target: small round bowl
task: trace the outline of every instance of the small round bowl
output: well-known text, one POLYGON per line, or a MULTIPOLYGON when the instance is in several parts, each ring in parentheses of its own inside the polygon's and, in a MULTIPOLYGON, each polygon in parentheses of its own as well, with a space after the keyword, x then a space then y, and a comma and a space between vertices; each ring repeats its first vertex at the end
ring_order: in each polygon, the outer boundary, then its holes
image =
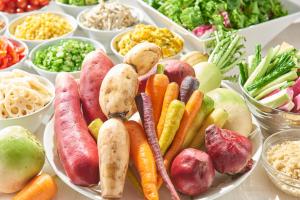
POLYGON ((27 44, 30 50, 31 49, 35 47, 35 46, 45 42, 57 39, 68 37, 73 35, 77 28, 77 23, 75 19, 71 16, 63 13, 62 12, 58 12, 46 11, 47 12, 35 11, 37 12, 32 12, 23 16, 17 18, 12 21, 9 26, 7 32, 10 38, 11 37, 12 38, 21 40, 27 44), (14 35, 15 30, 17 25, 21 24, 25 19, 28 16, 40 14, 42 14, 43 13, 51 13, 60 16, 64 18, 68 21, 72 28, 73 29, 69 32, 63 35, 58 37, 45 40, 29 40, 16 38, 14 35))
POLYGON ((79 13, 83 11, 84 10, 89 9, 98 4, 90 5, 82 6, 78 6, 74 5, 66 4, 59 2, 56 0, 55 0, 55 4, 59 7, 66 13, 74 17, 77 17, 79 13))
POLYGON ((0 11, 0 14, 2 14, 6 16, 9 20, 10 21, 14 20, 15 19, 29 14, 35 12, 40 11, 44 11, 48 10, 49 7, 51 3, 51 0, 48 5, 44 6, 39 9, 27 12, 19 13, 11 13, 0 11))
MULTIPOLYGON (((77 21, 79 26, 89 37, 94 39, 100 41, 109 52, 110 50, 110 41, 117 35, 125 30, 127 30, 131 28, 131 27, 121 29, 117 30, 100 30, 92 28, 85 27, 81 22, 82 15, 91 10, 89 9, 85 9, 87 10, 83 10, 77 17, 77 21)), ((131 9, 132 13, 133 16, 138 19, 138 23, 139 23, 143 22, 144 16, 141 10, 135 7, 125 5, 131 9)))
POLYGON ((50 81, 43 77, 36 75, 35 76, 44 84, 45 84, 48 89, 52 95, 52 97, 48 104, 46 105, 42 108, 31 114, 24 116, 16 118, 0 119, 0 130, 9 126, 18 125, 19 125, 27 129, 33 133, 35 133, 40 126, 41 124, 46 123, 52 114, 52 109, 50 109, 54 100, 55 94, 55 90, 54 86, 50 81))
MULTIPOLYGON (((58 39, 46 42, 36 46, 37 47, 33 48, 31 52, 30 52, 28 64, 30 66, 39 74, 54 83, 57 75, 58 75, 59 72, 53 72, 42 69, 36 66, 33 61, 34 61, 36 52, 41 49, 54 45, 60 42, 60 41, 71 40, 69 39, 82 41, 87 42, 88 42, 94 46, 96 50, 97 49, 101 49, 105 52, 106 52, 105 48, 103 46, 100 42, 90 39, 83 37, 66 37, 68 38, 58 39)), ((78 79, 80 76, 81 71, 77 71, 73 72, 69 72, 74 78, 78 79)))
POLYGON ((0 19, 2 22, 3 20, 5 24, 3 28, 1 29, 0 30, 0 35, 4 35, 9 23, 8 19, 4 14, 0 13, 0 19))
MULTIPOLYGON (((126 30, 120 33, 114 37, 111 41, 110 47, 112 52, 116 55, 119 60, 123 60, 124 58, 124 56, 120 54, 117 50, 117 44, 123 36, 132 31, 132 29, 130 30, 126 30)), ((183 41, 183 46, 182 48, 176 55, 165 58, 162 59, 166 60, 175 59, 179 59, 184 47, 184 39, 178 34, 172 31, 173 34, 183 41)))
POLYGON ((277 144, 279 144, 286 141, 299 141, 300 139, 299 129, 289 129, 291 130, 287 130, 279 132, 268 137, 265 141, 263 145, 262 158, 262 163, 264 168, 267 173, 267 174, 270 179, 274 184, 277 187, 284 192, 290 195, 300 198, 300 180, 299 180, 292 178, 285 174, 277 170, 271 165, 269 163, 267 159, 267 152, 269 148, 277 144))
POLYGON ((0 72, 13 70, 14 69, 19 69, 24 67, 26 60, 28 56, 29 52, 28 46, 23 42, 22 41, 17 39, 13 39, 9 38, 9 40, 11 40, 17 43, 21 46, 25 48, 24 53, 25 56, 17 63, 6 68, 2 69, 0 69, 0 72))
POLYGON ((269 135, 280 131, 287 130, 295 128, 300 128, 300 114, 296 113, 283 111, 278 109, 274 109, 263 105, 256 100, 247 93, 244 88, 241 84, 239 84, 242 91, 242 93, 251 112, 255 117, 258 121, 262 129, 263 134, 265 135, 269 135))

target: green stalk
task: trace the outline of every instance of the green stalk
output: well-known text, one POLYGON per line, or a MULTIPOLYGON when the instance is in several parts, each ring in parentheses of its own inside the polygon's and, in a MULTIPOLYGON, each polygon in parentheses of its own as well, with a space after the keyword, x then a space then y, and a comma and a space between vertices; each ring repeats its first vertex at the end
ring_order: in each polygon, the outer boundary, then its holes
POLYGON ((222 55, 221 53, 222 56, 219 61, 215 64, 220 67, 221 70, 224 66, 225 62, 224 61, 228 58, 229 54, 232 58, 233 55, 232 54, 233 50, 237 45, 239 43, 240 39, 239 35, 236 35, 232 42, 230 43, 229 47, 225 49, 225 51, 226 49, 225 54, 222 55))
POLYGON ((290 100, 290 96, 288 94, 286 90, 283 90, 273 95, 259 101, 262 104, 266 106, 270 107, 274 109, 275 108, 277 108, 283 105, 289 101, 290 100))
POLYGON ((284 81, 284 82, 274 85, 270 87, 265 90, 264 90, 258 94, 255 98, 256 100, 260 100, 260 99, 274 91, 274 90, 279 89, 284 86, 286 85, 290 86, 294 84, 295 82, 296 81, 287 82, 289 81, 284 81))

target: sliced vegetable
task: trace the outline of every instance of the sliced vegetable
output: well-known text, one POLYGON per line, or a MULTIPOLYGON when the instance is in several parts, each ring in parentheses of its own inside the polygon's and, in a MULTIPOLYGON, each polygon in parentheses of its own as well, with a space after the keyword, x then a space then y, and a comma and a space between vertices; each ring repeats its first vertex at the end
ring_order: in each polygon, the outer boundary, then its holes
POLYGON ((178 100, 173 100, 170 104, 167 110, 167 112, 164 124, 162 133, 160 138, 159 139, 159 143, 162 155, 164 155, 168 148, 171 144, 175 136, 178 129, 179 129, 181 120, 183 116, 185 109, 185 104, 182 102, 178 100))
POLYGON ((130 156, 132 159, 141 179, 141 183, 143 190, 145 199, 150 200, 158 200, 159 196, 157 186, 157 171, 154 157, 150 147, 147 141, 147 139, 143 129, 141 125, 133 121, 129 121, 124 123, 126 127, 130 137, 130 156))
POLYGON ((155 127, 154 119, 153 115, 151 98, 146 94, 142 93, 135 97, 137 107, 140 114, 143 125, 147 138, 149 144, 154 155, 156 162, 157 169, 159 172, 167 187, 171 194, 173 200, 178 200, 180 199, 169 177, 166 169, 164 165, 163 157, 162 156, 157 138, 155 127))
POLYGON ((19 192, 13 198, 13 200, 52 200, 55 196, 57 192, 57 186, 55 181, 54 178, 47 174, 42 174, 35 177, 19 192))
POLYGON ((259 101, 262 104, 271 108, 277 108, 283 105, 289 101, 290 100, 290 96, 287 91, 286 88, 285 90, 281 90, 281 91, 277 93, 267 97, 259 101))
POLYGON ((179 92, 179 87, 177 83, 173 82, 171 83, 169 83, 166 90, 162 106, 162 110, 161 113, 157 127, 158 140, 159 138, 160 140, 161 134, 162 133, 164 126, 167 113, 168 115, 168 110, 170 103, 174 100, 178 98, 179 92))

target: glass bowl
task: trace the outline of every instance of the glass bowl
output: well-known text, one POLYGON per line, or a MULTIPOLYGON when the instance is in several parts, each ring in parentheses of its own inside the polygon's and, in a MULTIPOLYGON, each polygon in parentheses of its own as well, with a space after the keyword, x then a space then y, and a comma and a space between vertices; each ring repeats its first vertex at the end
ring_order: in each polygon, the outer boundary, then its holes
POLYGON ((300 198, 300 180, 292 178, 286 174, 277 170, 270 164, 269 163, 267 159, 267 152, 269 148, 277 144, 279 144, 286 141, 300 141, 300 129, 289 129, 291 130, 287 130, 279 132, 268 137, 265 141, 263 145, 262 158, 262 163, 265 170, 266 171, 268 176, 275 186, 284 192, 290 195, 300 198))

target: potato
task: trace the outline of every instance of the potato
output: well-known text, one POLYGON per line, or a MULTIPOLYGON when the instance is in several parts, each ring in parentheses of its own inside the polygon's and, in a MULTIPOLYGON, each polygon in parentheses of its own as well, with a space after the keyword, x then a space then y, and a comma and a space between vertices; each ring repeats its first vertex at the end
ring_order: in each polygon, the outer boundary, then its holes
POLYGON ((143 42, 143 43, 138 44, 131 49, 125 56, 123 62, 130 65, 134 66, 139 76, 143 75, 150 71, 158 62, 162 57, 162 51, 160 47, 155 44, 147 42, 143 42))
POLYGON ((104 78, 102 84, 100 88, 100 92, 99 99, 100 106, 104 114, 108 117, 118 116, 123 117, 128 117, 135 112, 135 104, 134 99, 138 91, 138 75, 135 71, 133 67, 127 64, 118 64, 110 70, 104 78))

